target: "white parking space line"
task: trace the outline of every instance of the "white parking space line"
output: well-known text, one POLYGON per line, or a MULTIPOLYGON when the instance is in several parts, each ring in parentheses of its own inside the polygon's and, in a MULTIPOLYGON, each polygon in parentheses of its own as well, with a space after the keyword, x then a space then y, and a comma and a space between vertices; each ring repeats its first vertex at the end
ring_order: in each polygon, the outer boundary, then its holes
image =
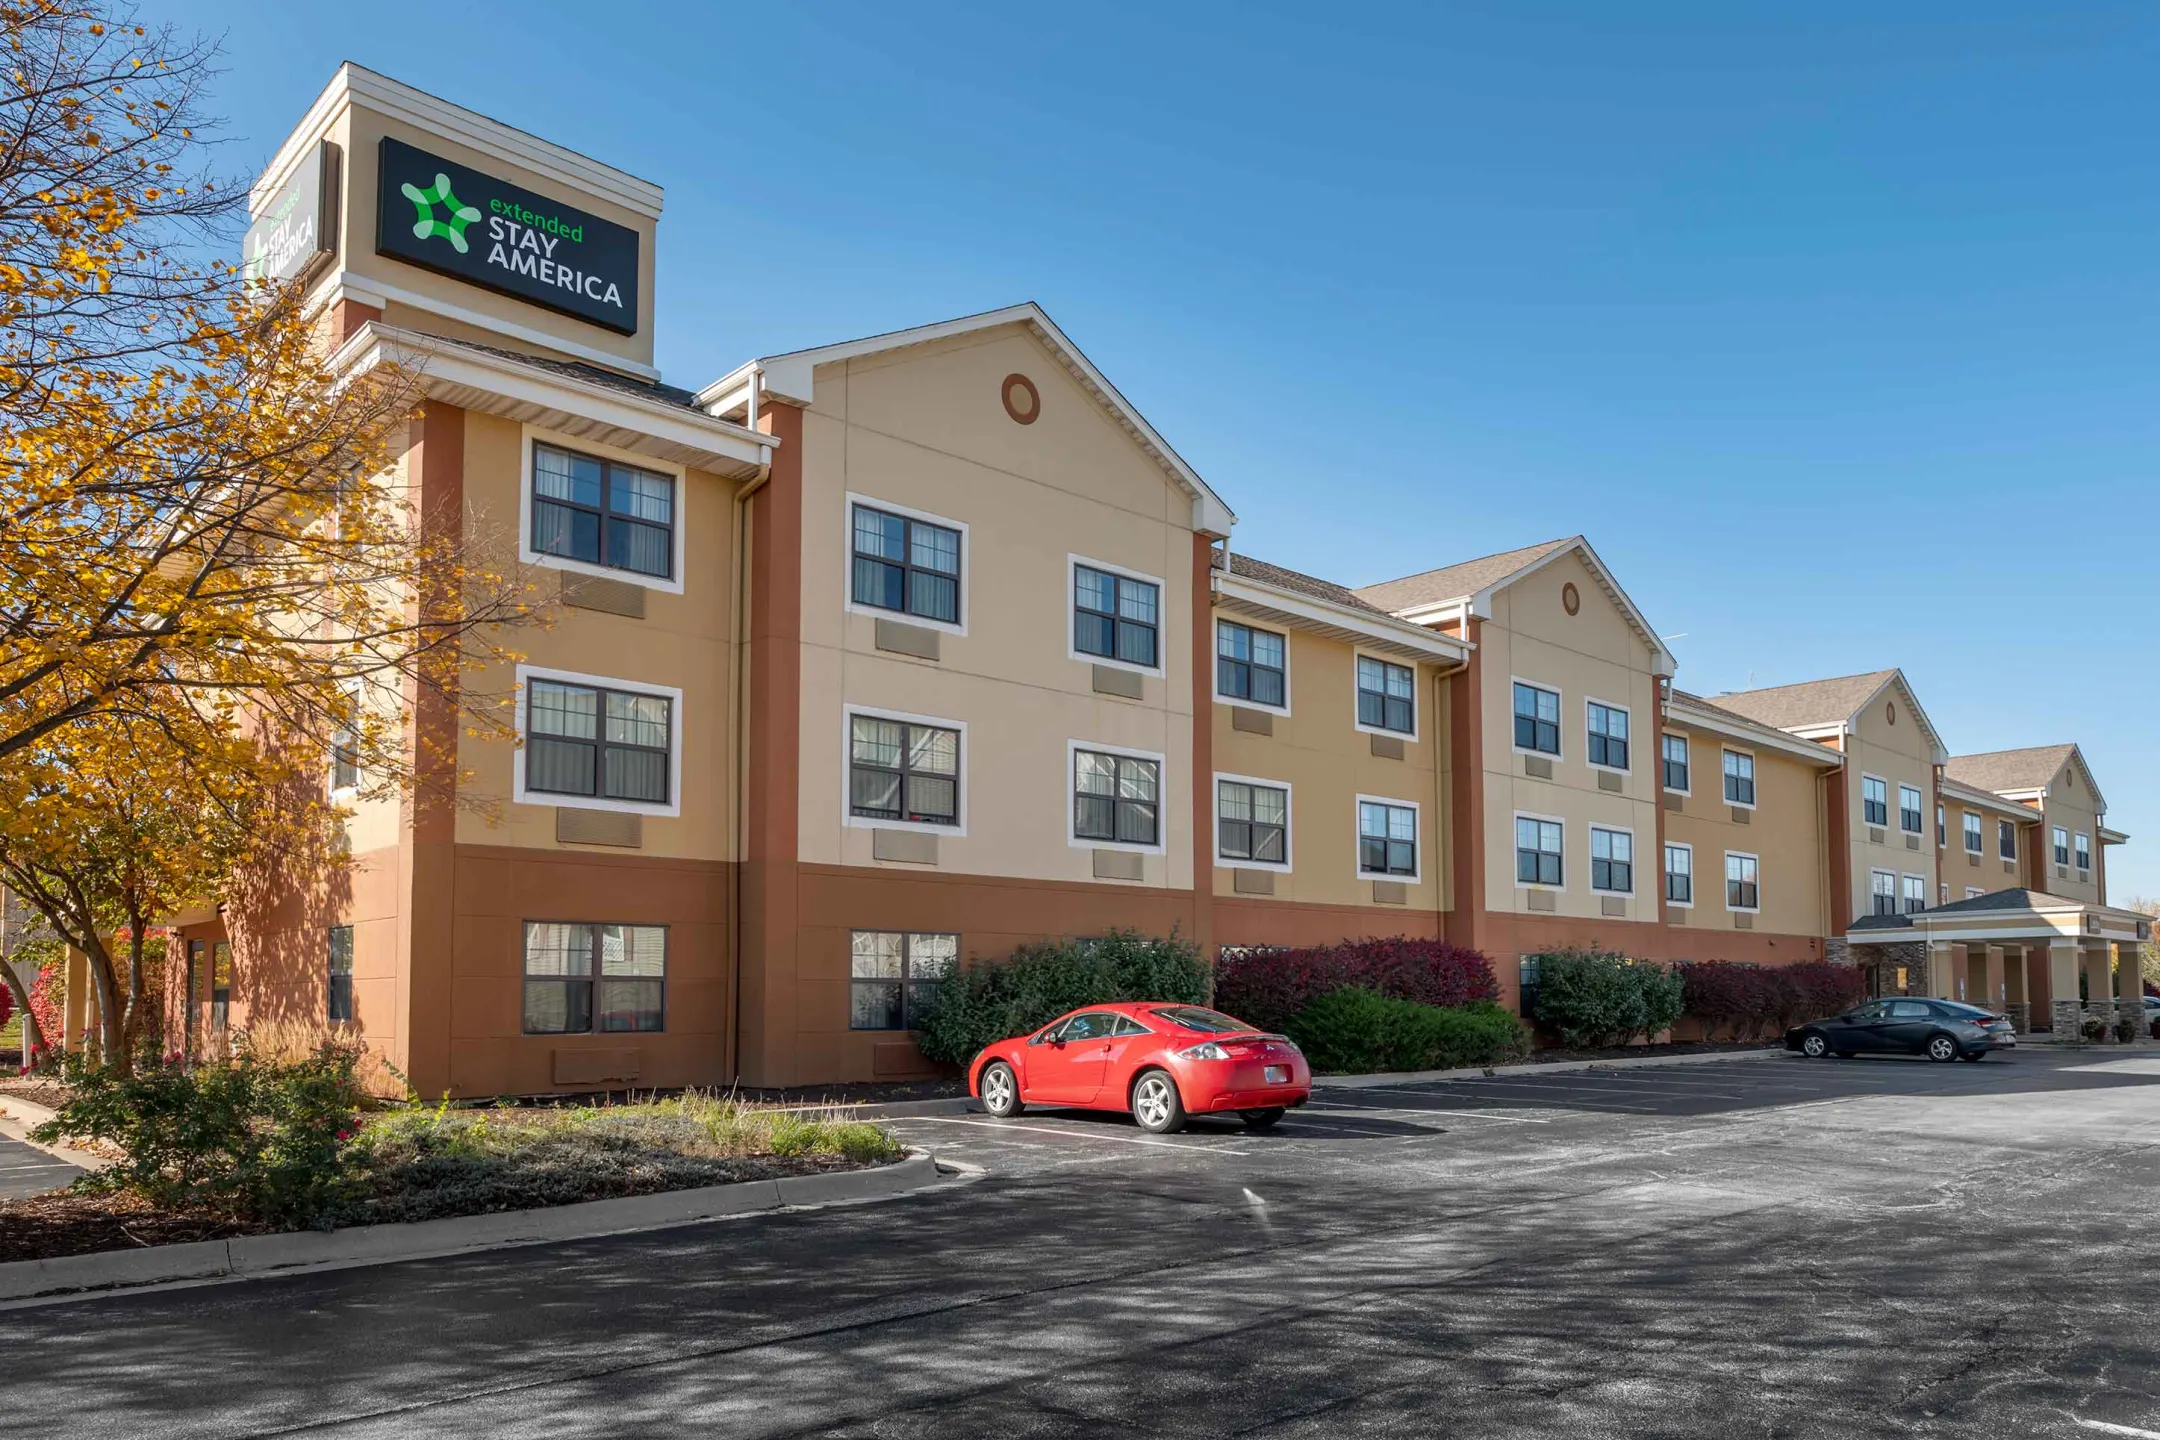
POLYGON ((2139 1437, 2139 1440, 2160 1440, 2160 1430, 2147 1429, 2087 1419, 2080 1417, 2073 1417, 2077 1425, 2083 1428, 2110 1434, 2131 1437, 2139 1437))
POLYGON ((1249 1152, 1225 1149, 1203 1143, 1190 1143, 1151 1137, 1122 1134, 1107 1130, 1098 1131, 1058 1128, 1027 1121, 974 1120, 957 1117, 913 1117, 916 1123, 973 1125, 1002 1131, 1017 1138, 1022 1135, 1055 1135, 1181 1150, 1202 1150, 1210 1154, 1242 1155, 1249 1152))
MULTIPOLYGON (((1466 1107, 1435 1106, 1431 1108, 1409 1107, 1403 1109, 1402 1113, 1455 1116, 1460 1115, 1541 1124, 1552 1123, 1551 1118, 1523 1116, 1508 1112, 1488 1112, 1466 1107)), ((1397 1089, 1389 1087, 1366 1087, 1358 1094, 1393 1094, 1412 1095, 1438 1100, 1468 1099, 1451 1095, 1437 1095, 1429 1091, 1414 1089, 1397 1089)), ((1340 1108, 1382 1110, 1390 1107, 1368 1107, 1356 1101, 1330 1101, 1328 1106, 1311 1106, 1307 1108, 1340 1108)))

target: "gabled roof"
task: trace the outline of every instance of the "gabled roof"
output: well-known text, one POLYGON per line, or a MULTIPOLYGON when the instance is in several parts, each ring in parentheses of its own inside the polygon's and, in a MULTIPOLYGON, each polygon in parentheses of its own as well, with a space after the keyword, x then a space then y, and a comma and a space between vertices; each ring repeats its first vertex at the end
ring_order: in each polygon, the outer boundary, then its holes
POLYGON ((1569 545, 1571 536, 1488 556, 1361 588, 1357 593, 1372 604, 1391 613, 1411 612, 1468 598, 1515 577, 1569 545))
POLYGON ((2015 816, 2022 822, 2037 821, 2040 813, 2024 804, 1983 788, 1958 781, 1946 774, 1942 779, 1938 792, 1944 799, 2015 816))
POLYGON ((1843 763, 1843 754, 1827 746, 1791 735, 1780 729, 1751 720, 1721 708, 1713 702, 1674 687, 1668 691, 1667 722, 1700 728, 1753 746, 1766 746, 1829 769, 1839 769, 1843 763))
POLYGON ((1947 753, 1938 730, 1926 714, 1911 685, 1898 668, 1861 674, 1722 694, 1707 702, 1743 717, 1784 730, 1798 732, 1848 726, 1893 684, 1902 690, 1912 714, 1929 737, 1939 764, 1947 753))
POLYGON ((996 310, 814 348, 761 357, 748 362, 698 392, 697 402, 711 414, 728 418, 740 411, 745 424, 754 425, 761 395, 807 405, 814 400, 814 372, 818 366, 971 334, 1007 325, 1025 325, 1124 431, 1193 499, 1193 529, 1212 536, 1227 536, 1237 520, 1233 511, 1033 301, 996 310))
POLYGON ((2097 808, 2105 810, 2104 800, 2076 743, 2059 744, 1951 757, 1946 764, 1947 777, 1978 789, 2006 796, 2032 795, 2046 792, 2065 765, 2074 762, 2091 791, 2097 808))
POLYGON ((1354 592, 1368 603, 1405 619, 1428 621, 1451 607, 1464 606, 1475 616, 1490 618, 1493 595, 1566 555, 1577 554, 1655 656, 1654 673, 1668 677, 1677 669, 1675 660, 1646 617, 1622 589, 1584 536, 1576 535, 1358 589, 1354 592))
POLYGON ((1297 628, 1395 658, 1455 667, 1464 664, 1475 647, 1463 638, 1387 614, 1361 600, 1346 587, 1242 554, 1216 549, 1211 555, 1213 595, 1223 612, 1273 625, 1297 628))

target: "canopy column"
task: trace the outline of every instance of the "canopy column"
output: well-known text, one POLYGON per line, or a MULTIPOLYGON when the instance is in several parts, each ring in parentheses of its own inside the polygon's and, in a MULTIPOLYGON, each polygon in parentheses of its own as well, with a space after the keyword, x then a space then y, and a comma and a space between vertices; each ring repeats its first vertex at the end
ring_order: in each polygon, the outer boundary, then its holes
POLYGON ((2143 994, 2142 947, 2135 942, 2117 941, 2113 945, 2115 956, 2115 992, 2118 1020, 2129 1025, 2134 1042, 2151 1039, 2151 1025, 2146 1018, 2143 994))
POLYGON ((2097 1020, 2102 1027, 2102 1040, 2108 1042, 2115 1041, 2115 1005, 2113 997, 2114 981, 2111 944, 2103 940, 2086 942, 2082 945, 2083 1019, 2089 1022, 2097 1020))
POLYGON ((1993 1010, 2001 1011, 2007 1001, 2006 980, 2005 947, 1998 945, 1987 945, 1981 948, 1980 963, 1975 967, 1982 976, 1982 994, 1972 1001, 1993 1010))
POLYGON ((2047 949, 2052 1030, 2057 1040, 2063 1043, 2077 1043, 2082 1039, 2079 988, 2080 947, 2073 939, 2049 942, 2047 949))

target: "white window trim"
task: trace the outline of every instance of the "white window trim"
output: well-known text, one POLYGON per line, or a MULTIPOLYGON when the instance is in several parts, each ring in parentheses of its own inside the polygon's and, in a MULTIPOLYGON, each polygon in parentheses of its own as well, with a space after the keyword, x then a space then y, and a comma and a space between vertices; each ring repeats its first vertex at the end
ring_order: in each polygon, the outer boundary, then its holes
POLYGON ((1937 806, 1936 825, 1938 833, 1938 849, 1947 849, 1947 806, 1938 800, 1937 806))
POLYGON ((1410 743, 1419 743, 1422 723, 1422 701, 1420 668, 1416 663, 1390 656, 1367 652, 1353 648, 1351 697, 1353 727, 1357 732, 1394 738, 1410 743), (1358 718, 1357 707, 1358 692, 1356 666, 1359 658, 1368 658, 1380 663, 1408 669, 1412 677, 1411 693, 1412 727, 1408 732, 1366 725, 1358 718))
POLYGON ((1421 884, 1427 845, 1423 837, 1422 808, 1418 801, 1386 796, 1359 794, 1354 799, 1352 811, 1352 859, 1353 873, 1360 882, 1389 882, 1413 885, 1421 884), (1409 876, 1365 872, 1359 864, 1359 848, 1363 837, 1360 827, 1359 808, 1364 802, 1411 809, 1414 819, 1413 841, 1416 858, 1415 873, 1409 876))
POLYGON ((673 818, 681 814, 682 786, 681 782, 684 724, 682 690, 677 687, 629 679, 552 669, 520 663, 515 669, 515 731, 519 742, 513 753, 513 803, 585 809, 673 818), (669 800, 666 804, 528 791, 526 773, 530 681, 539 680, 598 687, 670 700, 669 770, 669 800))
MULTIPOLYGON (((334 785, 336 769, 336 745, 332 744, 325 782, 328 798, 333 805, 346 805, 356 801, 361 789, 361 767, 355 763, 356 784, 346 786, 334 785)), ((340 684, 339 688, 354 709, 355 729, 366 699, 365 692, 367 681, 356 678, 340 684)), ((522 756, 522 745, 517 753, 522 756)))
MULTIPOLYGON (((1586 762, 1592 770, 1625 775, 1632 775, 1632 758, 1636 752, 1635 735, 1631 707, 1585 695, 1583 712, 1586 762), (1626 741, 1631 764, 1626 767, 1616 767, 1589 760, 1589 707, 1594 704, 1627 715, 1628 735, 1626 741)), ((1510 717, 1512 722, 1512 691, 1510 717)))
POLYGON ((1883 785, 1885 798, 1885 819, 1881 827, 1887 832, 1895 827, 1891 817, 1893 813, 1890 798, 1894 785, 1888 778, 1862 771, 1860 793, 1861 804, 1859 810, 1863 827, 1871 827, 1874 823, 1866 819, 1866 781, 1875 780, 1883 785))
POLYGON ((1260 870, 1277 873, 1291 873, 1294 863, 1294 788, 1290 781, 1215 771, 1212 795, 1214 812, 1213 827, 1214 864, 1219 868, 1260 870), (1285 794, 1284 845, 1285 860, 1281 863, 1227 858, 1221 854, 1221 824, 1220 787, 1225 781, 1282 790, 1285 794))
POLYGON ((1239 617, 1217 615, 1215 619, 1217 648, 1210 656, 1211 675, 1210 682, 1215 702, 1222 705, 1258 710, 1286 717, 1291 716, 1290 635, 1287 630, 1280 630, 1239 617), (1220 626, 1226 623, 1238 625, 1249 630, 1281 636, 1283 643, 1284 700, 1281 706, 1225 695, 1220 690, 1220 626))
POLYGON ((2087 872, 2091 870, 2093 853, 2091 836, 2083 832, 2074 832, 2072 851, 2072 864, 2074 868, 2087 872))
POLYGON ((1505 711, 1511 748, 1514 754, 1539 758, 1559 763, 1565 760, 1565 692, 1561 687, 1527 677, 1510 674, 1508 704, 1505 711), (1555 753, 1521 747, 1513 741, 1513 722, 1516 717, 1513 708, 1513 687, 1519 684, 1553 694, 1557 701, 1556 728, 1559 734, 1560 750, 1555 753))
POLYGON ((635 452, 527 424, 521 427, 518 552, 521 561, 529 565, 619 581, 667 593, 684 594, 686 547, 689 511, 686 467, 635 452), (673 508, 671 580, 535 551, 531 545, 534 495, 533 449, 536 441, 589 454, 673 477, 673 508))
POLYGON ((1963 899, 1977 898, 1987 893, 1985 890, 1979 887, 1965 886, 1963 899))
POLYGON ((1761 871, 1762 867, 1760 853, 1732 851, 1727 850, 1725 854, 1728 861, 1735 858, 1754 861, 1756 870, 1757 904, 1753 907, 1735 906, 1730 903, 1729 874, 1720 874, 1721 895, 1728 913, 1757 915, 1761 913, 1760 897, 1762 884, 1761 871))
POLYGON ((1720 744, 1719 790, 1724 803, 1731 807, 1752 811, 1758 808, 1760 792, 1760 772, 1758 752, 1743 747, 1727 744, 1720 744), (1741 802, 1730 799, 1725 793, 1724 756, 1727 752, 1748 759, 1750 768, 1749 779, 1755 787, 1757 801, 1741 802))
POLYGON ((1171 648, 1169 620, 1171 609, 1169 588, 1164 578, 1068 551, 1063 607, 1068 657, 1083 664, 1100 665, 1144 675, 1161 677, 1166 675, 1166 661, 1171 648), (1158 591, 1157 638, 1158 663, 1152 668, 1115 658, 1099 656, 1078 651, 1074 637, 1077 602, 1076 569, 1083 566, 1110 574, 1155 585, 1158 591))
POLYGON ((1104 850, 1156 855, 1167 854, 1167 838, 1171 819, 1169 801, 1172 791, 1167 759, 1162 753, 1079 739, 1067 739, 1064 782, 1066 794, 1066 832, 1069 849, 1104 850), (1158 841, 1152 845, 1079 838, 1075 835, 1077 819, 1076 757, 1079 750, 1154 761, 1158 768, 1158 841))
POLYGON ((2018 837, 2020 828, 2016 822, 1998 819, 1996 850, 1998 858, 2006 862, 2015 863, 2021 858, 2020 852, 2022 847, 2018 837), (2006 855, 2002 853, 2002 840, 2006 826, 2011 842, 2011 853, 2006 855))
POLYGON ((1902 909, 1906 898, 1904 885, 1906 881, 1918 881, 1923 908, 1926 906, 1927 875, 1901 871, 1899 893, 1900 913, 1908 913, 1902 909))
POLYGON ((970 528, 967 523, 850 490, 844 496, 841 556, 843 610, 962 637, 966 637, 973 590, 970 528), (857 504, 957 531, 960 537, 959 620, 957 624, 901 611, 859 603, 853 600, 853 511, 857 504))
MULTIPOLYGON (((1695 768, 1695 760, 1691 736, 1684 733, 1660 730, 1660 749, 1657 756, 1659 782, 1662 792, 1687 797, 1692 797, 1692 780, 1695 768), (1679 739, 1687 751, 1687 771, 1689 783, 1687 787, 1676 789, 1664 784, 1664 766, 1663 741, 1667 738, 1679 739)), ((1720 781, 1722 787, 1722 775, 1720 781)))
POLYGON ((1893 901, 1892 914, 1902 913, 1894 907, 1900 903, 1902 898, 1898 886, 1898 871, 1871 867, 1869 872, 1870 884, 1866 914, 1875 915, 1874 904, 1875 891, 1874 880, 1878 877, 1887 877, 1892 882, 1889 894, 1893 901))
POLYGON ((1968 826, 1961 825, 1961 832, 1964 838, 1964 848, 1966 853, 1976 856, 1983 855, 1985 848, 1985 834, 1984 817, 1977 812, 1962 809, 1961 816, 1975 823, 1968 826))
POLYGON ((2073 852, 2069 849, 2069 837, 2070 833, 2066 827, 2052 826, 2050 838, 2051 842, 2050 857, 2053 863, 2068 866, 2073 852), (2060 858, 2056 858, 2055 852, 2060 851, 2060 858))
POLYGON ((942 836, 965 837, 968 832, 968 809, 972 799, 968 773, 970 752, 967 721, 851 704, 842 706, 840 733, 840 789, 839 807, 844 828, 904 831, 942 836), (938 727, 958 731, 960 746, 957 780, 958 786, 957 825, 950 826, 931 823, 857 816, 852 813, 852 719, 857 716, 938 727))
POLYGON ((1926 825, 1926 792, 1919 787, 1910 786, 1899 781, 1898 788, 1898 803, 1897 808, 1899 819, 1898 828, 1901 834, 1924 836, 1926 825), (1908 830, 1903 827, 1904 797, 1906 791, 1910 791, 1921 799, 1916 812, 1920 816, 1921 824, 1920 829, 1908 830))
POLYGON ((1518 810, 1512 813, 1509 829, 1510 874, 1516 876, 1512 883, 1517 889, 1538 890, 1558 894, 1567 892, 1566 869, 1567 842, 1565 817, 1518 810), (1562 881, 1557 885, 1521 881, 1514 867, 1519 848, 1515 822, 1523 818, 1560 825, 1562 838, 1561 858, 1562 862, 1562 881))
MULTIPOLYGON (((1590 865, 1590 892, 1594 894, 1619 896, 1632 898, 1637 893, 1633 882, 1637 869, 1635 833, 1632 827, 1618 826, 1592 822, 1588 827, 1593 838, 1590 847, 1586 848, 1586 860, 1590 865), (1594 835, 1601 831, 1610 834, 1626 835, 1629 840, 1631 885, 1625 890, 1602 889, 1594 885, 1594 835)), ((1565 867, 1563 847, 1563 874, 1565 867)))
POLYGON ((1670 873, 1666 866, 1665 850, 1679 850, 1687 852, 1688 858, 1691 897, 1696 893, 1695 880, 1697 876, 1694 861, 1694 848, 1691 842, 1667 841, 1663 842, 1660 857, 1660 895, 1663 903, 1674 908, 1692 909, 1696 903, 1693 898, 1683 901, 1672 900, 1666 894, 1666 877, 1670 873))

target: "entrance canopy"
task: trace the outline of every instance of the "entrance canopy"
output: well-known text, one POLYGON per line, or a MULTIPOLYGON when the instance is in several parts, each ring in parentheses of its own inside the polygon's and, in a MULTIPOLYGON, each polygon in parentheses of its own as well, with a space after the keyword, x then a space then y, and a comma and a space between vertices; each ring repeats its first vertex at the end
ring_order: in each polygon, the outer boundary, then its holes
POLYGON ((2002 944, 2021 945, 2108 942, 2133 945, 2151 939, 2151 919, 2135 912, 2020 888, 1993 892, 1911 914, 1864 916, 1852 922, 1845 938, 1852 945, 1881 945, 1918 941, 1975 945, 2002 944))

